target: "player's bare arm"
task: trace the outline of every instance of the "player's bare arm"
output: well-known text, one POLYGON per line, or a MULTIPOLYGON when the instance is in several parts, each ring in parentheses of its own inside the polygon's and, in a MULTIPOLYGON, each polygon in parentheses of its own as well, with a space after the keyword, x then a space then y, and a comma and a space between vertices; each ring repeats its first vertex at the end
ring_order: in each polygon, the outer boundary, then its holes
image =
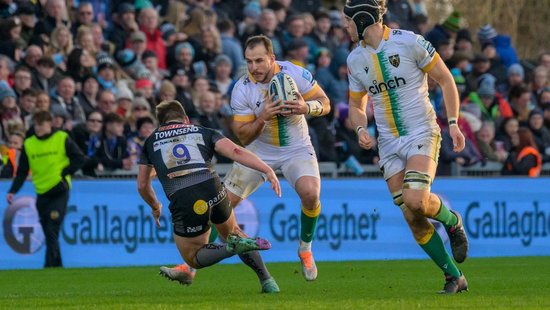
POLYGON ((436 81, 442 89, 444 101, 447 113, 447 118, 449 122, 449 133, 453 141, 453 149, 455 152, 459 152, 463 150, 465 146, 465 139, 458 126, 457 122, 459 114, 459 96, 453 77, 441 58, 439 58, 436 64, 428 73, 429 77, 436 81))
POLYGON ((272 98, 267 97, 265 104, 262 110, 256 119, 252 121, 246 122, 232 121, 232 128, 235 133, 243 145, 247 145, 253 142, 261 133, 265 127, 266 124, 269 120, 282 112, 283 107, 280 103, 280 100, 272 101, 272 98))
POLYGON ((157 225, 160 226, 160 222, 159 219, 161 214, 162 206, 160 202, 157 198, 151 183, 152 175, 154 169, 152 166, 144 165, 139 165, 138 175, 137 179, 138 187, 138 191, 140 195, 149 206, 151 207, 153 216, 157 225))
POLYGON ((375 146, 374 140, 368 133, 366 129, 368 124, 368 120, 366 114, 366 110, 368 97, 366 94, 362 96, 350 96, 349 105, 349 114, 350 120, 358 136, 358 141, 360 146, 365 149, 370 149, 375 146))
POLYGON ((273 169, 269 166, 253 153, 237 145, 227 138, 224 138, 217 141, 215 145, 215 151, 220 154, 230 159, 250 168, 257 170, 265 174, 268 180, 271 184, 272 188, 279 198, 281 195, 281 190, 279 181, 273 169))
POLYGON ((330 101, 328 97, 323 90, 319 87, 315 87, 315 92, 305 100, 302 95, 298 92, 296 92, 297 100, 286 100, 284 104, 285 108, 281 114, 285 116, 290 115, 297 115, 301 114, 315 116, 320 116, 327 115, 330 111, 330 101))

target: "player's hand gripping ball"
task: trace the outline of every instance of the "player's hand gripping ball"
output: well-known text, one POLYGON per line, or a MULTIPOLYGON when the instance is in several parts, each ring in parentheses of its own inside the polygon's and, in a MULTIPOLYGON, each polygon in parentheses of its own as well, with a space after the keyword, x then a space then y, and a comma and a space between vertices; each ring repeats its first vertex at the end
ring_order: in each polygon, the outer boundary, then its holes
POLYGON ((269 84, 269 96, 273 97, 273 101, 281 100, 282 106, 286 100, 299 100, 297 95, 298 89, 294 80, 291 76, 283 72, 279 72, 274 75, 269 84))

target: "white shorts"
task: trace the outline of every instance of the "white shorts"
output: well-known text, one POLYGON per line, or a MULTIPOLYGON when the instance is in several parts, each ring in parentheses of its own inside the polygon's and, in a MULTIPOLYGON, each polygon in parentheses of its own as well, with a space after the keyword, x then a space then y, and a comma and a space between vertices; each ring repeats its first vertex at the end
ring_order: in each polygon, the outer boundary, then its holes
POLYGON ((415 155, 424 155, 433 159, 437 165, 441 143, 441 135, 440 130, 428 129, 427 131, 416 134, 404 136, 396 138, 384 139, 379 139, 379 154, 380 158, 379 165, 383 173, 385 181, 387 180, 396 174, 404 170, 408 159, 415 155))
MULTIPOLYGON (((302 148, 297 150, 287 151, 277 160, 263 160, 274 170, 280 170, 287 181, 288 181, 293 188, 299 178, 305 176, 312 176, 320 179, 319 169, 316 156, 314 152, 308 148, 302 148)), ((247 167, 235 162, 232 167, 231 171, 226 175, 223 182, 225 187, 234 194, 242 198, 246 198, 260 187, 267 179, 264 174, 256 170, 247 167)))

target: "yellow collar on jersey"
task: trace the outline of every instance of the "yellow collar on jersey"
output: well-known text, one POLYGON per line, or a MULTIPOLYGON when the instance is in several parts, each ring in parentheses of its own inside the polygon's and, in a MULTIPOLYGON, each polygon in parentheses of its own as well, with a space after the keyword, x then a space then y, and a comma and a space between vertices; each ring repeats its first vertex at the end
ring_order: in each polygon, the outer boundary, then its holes
MULTIPOLYGON (((385 25, 384 26, 383 34, 383 38, 386 42, 389 38, 391 29, 385 25)), ((364 49, 366 46, 366 42, 363 40, 361 40, 361 45, 364 49)))
MULTIPOLYGON (((276 74, 276 73, 280 72, 280 67, 276 61, 274 64, 274 74, 276 74)), ((257 82, 254 78, 250 72, 248 72, 248 76, 251 81, 256 84, 257 82)))

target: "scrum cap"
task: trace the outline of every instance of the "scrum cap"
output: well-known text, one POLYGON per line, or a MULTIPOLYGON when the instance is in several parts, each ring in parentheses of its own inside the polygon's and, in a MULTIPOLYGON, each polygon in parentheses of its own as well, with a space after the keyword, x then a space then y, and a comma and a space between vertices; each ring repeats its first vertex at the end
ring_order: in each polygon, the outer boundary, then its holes
POLYGON ((385 0, 348 0, 345 6, 343 11, 345 16, 351 19, 355 23, 357 30, 359 40, 363 40, 363 33, 368 27, 381 21, 385 11, 381 2, 385 0))

